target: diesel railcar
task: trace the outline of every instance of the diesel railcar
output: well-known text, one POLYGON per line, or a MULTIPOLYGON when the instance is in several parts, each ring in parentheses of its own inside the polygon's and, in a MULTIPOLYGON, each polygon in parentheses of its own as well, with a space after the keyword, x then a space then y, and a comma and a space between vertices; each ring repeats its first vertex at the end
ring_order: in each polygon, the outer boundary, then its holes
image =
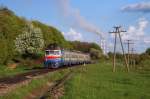
POLYGON ((58 68, 64 66, 78 65, 81 64, 87 64, 91 62, 90 56, 89 54, 85 54, 78 51, 74 51, 62 50, 58 49, 60 50, 56 49, 58 50, 45 50, 45 54, 44 65, 46 68, 58 68))

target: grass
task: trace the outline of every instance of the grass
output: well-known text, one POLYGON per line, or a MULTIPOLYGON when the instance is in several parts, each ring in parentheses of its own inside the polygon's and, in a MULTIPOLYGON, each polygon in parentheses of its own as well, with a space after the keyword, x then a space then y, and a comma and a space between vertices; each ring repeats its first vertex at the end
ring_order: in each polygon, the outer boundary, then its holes
POLYGON ((22 99, 26 97, 28 95, 33 91, 37 89, 42 87, 44 85, 49 81, 54 81, 59 79, 63 77, 65 73, 66 75, 66 73, 70 71, 67 69, 65 70, 57 71, 48 73, 48 74, 41 78, 38 78, 34 79, 28 84, 21 87, 16 88, 15 91, 13 91, 3 96, 0 96, 0 99, 22 99))
POLYGON ((102 63, 88 65, 86 70, 82 71, 83 70, 78 70, 78 72, 76 72, 72 79, 68 81, 65 85, 65 95, 61 98, 64 99, 150 99, 150 71, 144 71, 140 72, 133 70, 132 70, 128 73, 124 71, 124 69, 121 65, 117 67, 117 72, 113 73, 112 70, 112 64, 109 62, 100 62, 102 63))
MULTIPOLYGON (((8 66, 0 65, 0 78, 4 77, 11 76, 22 73, 28 72, 28 71, 32 70, 32 67, 28 66, 19 66, 21 65, 18 66, 14 69, 10 69, 8 66)), ((41 65, 39 66, 34 66, 38 68, 39 67, 44 65, 39 64, 41 65)))
POLYGON ((2 66, 1 64, 0 69, 0 78, 8 76, 12 76, 19 73, 23 73, 29 71, 28 69, 27 71, 27 67, 23 67, 23 66, 18 67, 15 69, 11 69, 5 66, 2 66))

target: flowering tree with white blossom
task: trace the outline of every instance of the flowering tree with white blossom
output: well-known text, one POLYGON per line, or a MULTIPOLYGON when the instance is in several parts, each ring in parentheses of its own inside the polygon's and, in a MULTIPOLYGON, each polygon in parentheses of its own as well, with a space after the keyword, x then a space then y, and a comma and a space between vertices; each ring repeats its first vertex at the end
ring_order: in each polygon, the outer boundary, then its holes
POLYGON ((25 29, 22 34, 18 35, 15 40, 15 44, 16 50, 17 51, 21 54, 25 54, 29 53, 32 54, 36 53, 41 50, 44 46, 44 42, 43 35, 40 28, 34 27, 32 23, 28 23, 25 29))

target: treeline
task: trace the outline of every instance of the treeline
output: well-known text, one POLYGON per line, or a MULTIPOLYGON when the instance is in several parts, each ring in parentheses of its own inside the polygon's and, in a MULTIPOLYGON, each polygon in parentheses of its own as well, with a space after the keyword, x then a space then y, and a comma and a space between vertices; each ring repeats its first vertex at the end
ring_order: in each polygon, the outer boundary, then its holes
POLYGON ((93 58, 94 57, 97 58, 100 56, 94 56, 94 55, 98 55, 95 53, 102 53, 101 49, 100 48, 97 44, 93 43, 79 42, 78 41, 72 42, 65 40, 65 39, 60 31, 54 27, 50 26, 35 20, 26 20, 25 18, 21 17, 19 17, 13 12, 7 8, 5 7, 0 7, 0 64, 7 64, 11 62, 19 62, 19 61, 27 59, 30 60, 28 61, 32 60, 27 58, 31 57, 35 58, 41 56, 44 54, 43 52, 45 48, 47 48, 48 45, 53 44, 57 44, 61 47, 67 49, 78 50, 86 53, 91 52, 93 53, 93 58))
MULTIPOLYGON (((65 47, 70 47, 69 43, 65 40, 61 32, 55 28, 51 26, 49 26, 37 21, 31 21, 27 20, 24 18, 16 16, 12 11, 5 7, 0 7, 0 64, 6 64, 11 60, 16 57, 19 53, 16 50, 15 41, 18 36, 24 32, 30 31, 28 27, 28 23, 32 24, 34 27, 32 28, 39 28, 41 33, 42 33, 44 41, 44 45, 42 49, 41 50, 45 49, 46 46, 51 43, 58 43, 60 46, 65 47)), ((32 45, 31 46, 32 48, 32 45)))
POLYGON ((102 57, 103 57, 103 52, 101 48, 95 43, 82 42, 78 41, 70 41, 70 45, 73 45, 71 46, 73 51, 74 50, 80 51, 85 53, 89 53, 92 59, 98 59, 102 57))
POLYGON ((140 54, 136 54, 135 57, 136 65, 140 65, 141 68, 149 69, 150 71, 150 48, 147 48, 145 52, 140 54))
MULTIPOLYGON (((138 69, 141 69, 150 70, 150 48, 147 48, 146 51, 140 54, 136 53, 132 54, 130 54, 130 62, 129 63, 131 63, 133 61, 135 61, 135 65, 136 67, 134 68, 138 69)), ((124 62, 124 58, 122 54, 123 53, 116 53, 116 60, 119 62, 124 62)), ((110 58, 111 59, 113 59, 113 55, 115 55, 111 52, 109 52, 108 55, 110 58)), ((129 54, 126 54, 126 58, 128 55, 129 54)))

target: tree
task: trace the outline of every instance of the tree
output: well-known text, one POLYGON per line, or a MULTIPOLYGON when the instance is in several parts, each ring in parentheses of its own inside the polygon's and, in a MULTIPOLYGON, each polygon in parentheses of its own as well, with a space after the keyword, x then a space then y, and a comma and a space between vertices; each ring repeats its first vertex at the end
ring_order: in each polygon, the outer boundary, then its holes
POLYGON ((149 55, 150 55, 150 48, 148 48, 145 53, 149 55))
POLYGON ((44 42, 43 35, 40 28, 35 27, 31 24, 33 23, 28 22, 27 25, 22 34, 18 35, 15 40, 16 51, 17 51, 21 54, 34 54, 41 50, 44 46, 44 42))
POLYGON ((92 59, 98 59, 102 57, 102 52, 101 51, 94 48, 91 48, 90 51, 90 55, 92 59))
POLYGON ((50 44, 54 44, 54 43, 59 45, 60 47, 65 48, 70 48, 70 46, 69 42, 65 40, 64 36, 62 34, 59 30, 52 26, 49 26, 38 21, 32 21, 33 25, 40 28, 43 34, 43 36, 45 43, 45 47, 46 47, 50 44))
POLYGON ((93 48, 100 51, 101 52, 102 52, 101 48, 95 43, 82 42, 78 41, 70 41, 71 46, 72 44, 72 49, 75 50, 77 50, 82 52, 89 53, 91 48, 93 48))
MULTIPOLYGON (((27 20, 24 18, 18 16, 12 11, 6 7, 4 6, 0 6, 0 53, 0 64, 5 64, 10 61, 14 60, 15 57, 15 60, 18 56, 21 60, 22 56, 21 54, 21 57, 19 53, 32 52, 33 50, 32 51, 26 50, 25 50, 26 48, 20 48, 21 47, 21 44, 18 43, 18 49, 16 46, 17 40, 16 39, 20 37, 22 38, 21 35, 25 34, 25 32, 30 32, 28 28, 30 27, 29 23, 27 25, 27 21, 30 22, 30 25, 32 22, 33 28, 33 29, 37 28, 41 28, 40 29, 39 31, 43 32, 42 33, 44 44, 40 44, 43 46, 44 45, 46 46, 44 48, 50 44, 56 43, 60 45, 60 46, 64 48, 68 48, 72 45, 67 41, 66 41, 62 34, 59 30, 52 26, 47 25, 38 21, 32 20, 27 20), (19 51, 18 52, 19 48, 23 49, 19 51)), ((24 43, 26 42, 21 39, 17 41, 24 42, 24 43)), ((30 50, 31 49, 34 48, 34 49, 36 48, 31 46, 30 50)), ((25 38, 31 38, 26 36, 25 38)), ((33 53, 37 52, 38 51, 34 51, 35 52, 33 53)), ((30 30, 34 31, 31 29, 30 29, 30 30)), ((41 47, 36 47, 39 48, 41 47)))

